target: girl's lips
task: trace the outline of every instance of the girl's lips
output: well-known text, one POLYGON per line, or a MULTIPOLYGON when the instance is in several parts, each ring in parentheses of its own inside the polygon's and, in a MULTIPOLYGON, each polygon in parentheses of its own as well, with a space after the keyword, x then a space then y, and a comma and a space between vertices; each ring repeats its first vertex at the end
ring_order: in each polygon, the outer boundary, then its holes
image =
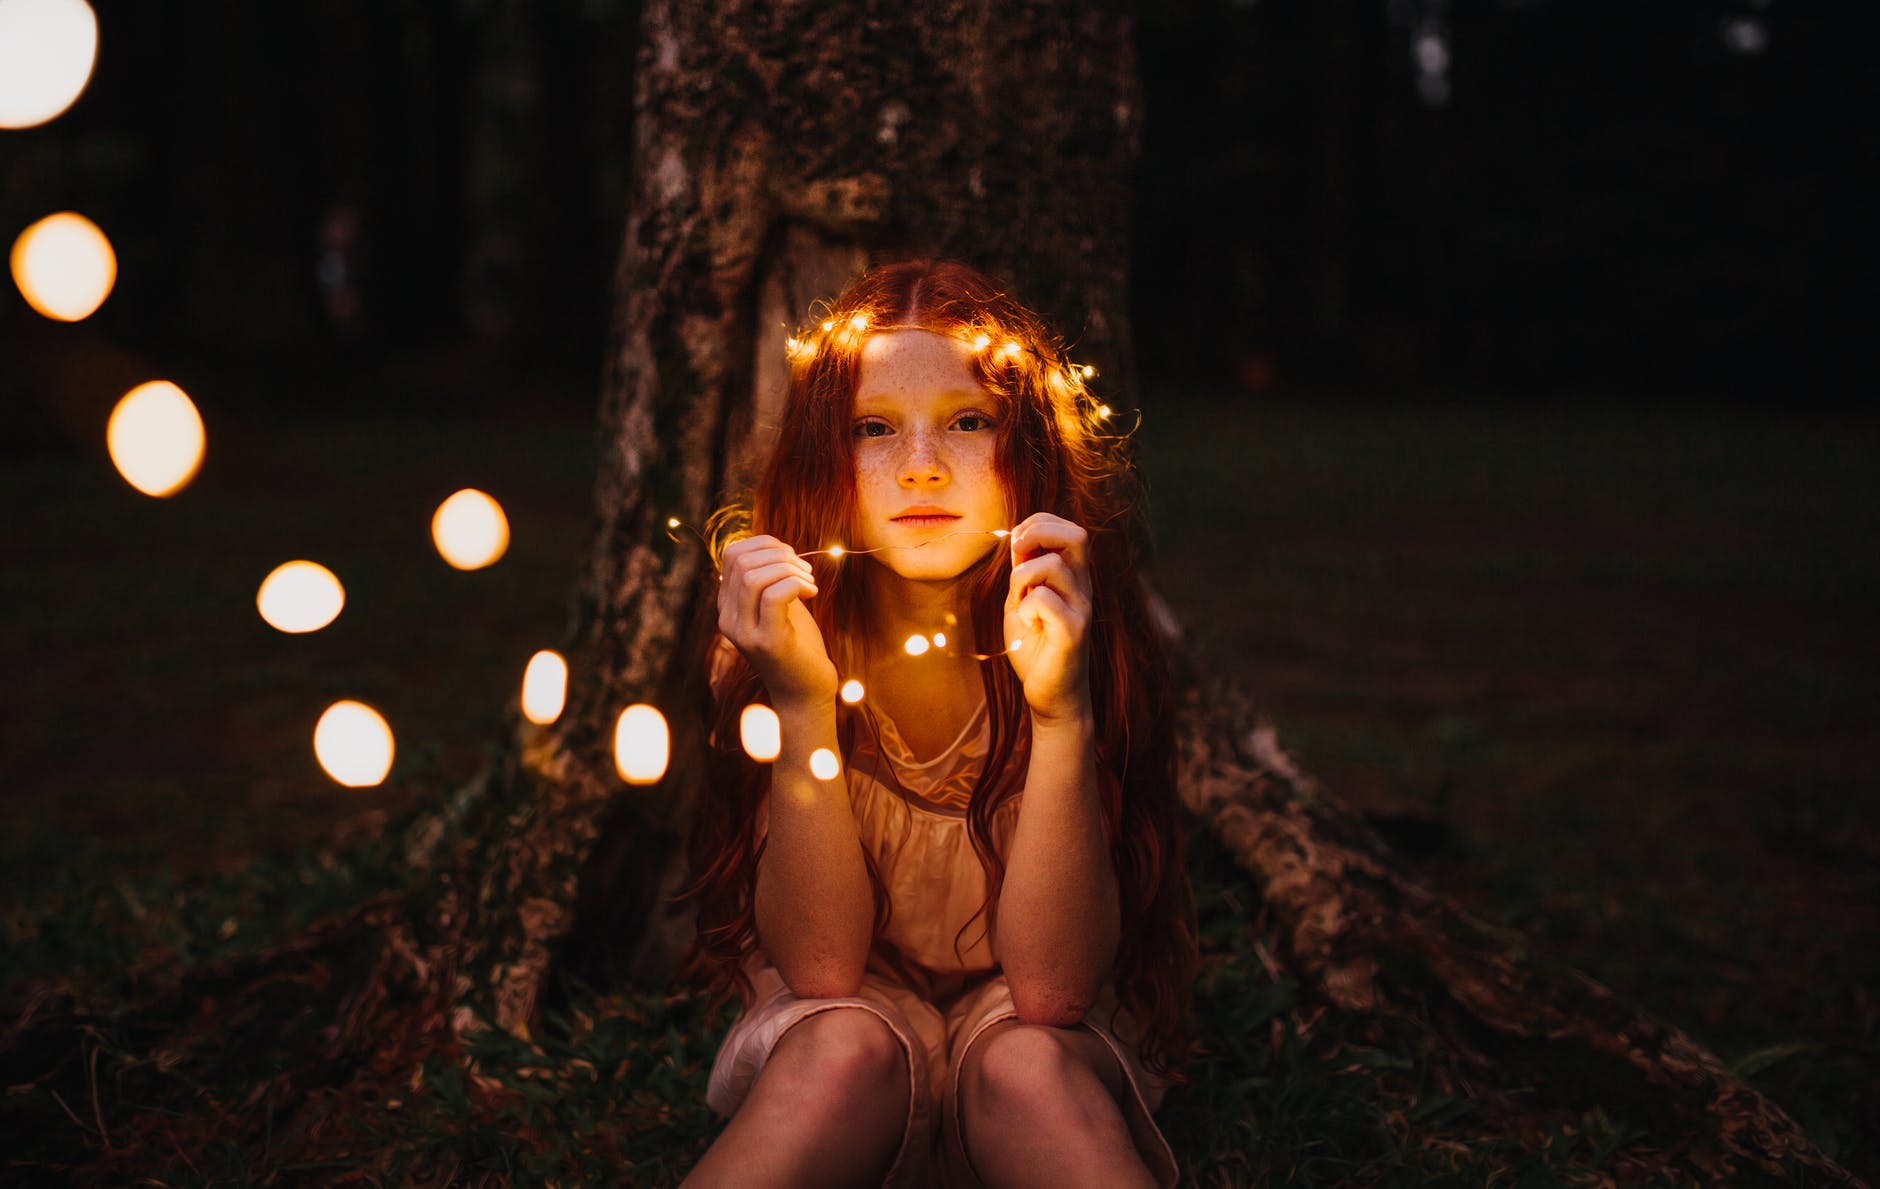
POLYGON ((894 518, 894 523, 916 527, 937 527, 958 521, 962 517, 950 515, 914 515, 894 518))

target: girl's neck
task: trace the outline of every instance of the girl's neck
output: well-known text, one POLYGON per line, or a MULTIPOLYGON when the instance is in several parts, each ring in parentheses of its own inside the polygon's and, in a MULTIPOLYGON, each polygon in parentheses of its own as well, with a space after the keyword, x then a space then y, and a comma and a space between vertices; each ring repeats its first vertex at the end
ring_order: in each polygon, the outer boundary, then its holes
POLYGON ((903 578, 881 564, 868 564, 863 575, 863 625, 870 663, 910 661, 904 645, 912 635, 931 637, 937 632, 946 633, 952 658, 930 652, 914 662, 937 678, 949 670, 976 671, 977 662, 964 658, 973 640, 971 590, 965 577, 943 582, 903 578))

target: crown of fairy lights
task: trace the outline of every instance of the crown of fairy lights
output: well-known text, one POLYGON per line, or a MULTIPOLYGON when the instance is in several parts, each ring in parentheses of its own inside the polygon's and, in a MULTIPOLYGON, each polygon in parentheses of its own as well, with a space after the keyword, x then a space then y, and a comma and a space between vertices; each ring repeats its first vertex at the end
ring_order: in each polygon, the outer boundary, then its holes
MULTIPOLYGON (((970 344, 975 354, 990 361, 993 366, 1015 367, 1029 357, 1043 373, 1045 382, 1062 395, 1068 396, 1084 413, 1094 436, 1127 437, 1137 426, 1116 434, 1098 432, 1116 415, 1109 405, 1098 400, 1086 384, 1099 374, 1095 367, 1087 363, 1077 363, 1031 346, 994 321, 986 320, 968 325, 950 336, 970 344)), ((945 334, 929 326, 911 323, 873 323, 865 310, 840 315, 821 302, 829 316, 807 328, 800 328, 785 339, 785 355, 794 367, 807 367, 828 349, 856 350, 871 334, 903 329, 916 329, 945 334)))

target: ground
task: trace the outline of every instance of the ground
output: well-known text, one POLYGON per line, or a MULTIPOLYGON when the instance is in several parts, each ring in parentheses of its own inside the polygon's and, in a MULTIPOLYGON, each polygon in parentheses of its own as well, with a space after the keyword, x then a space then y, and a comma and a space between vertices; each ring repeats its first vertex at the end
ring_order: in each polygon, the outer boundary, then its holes
MULTIPOLYGON (((1876 649, 1868 630, 1880 587, 1878 421, 1831 413, 1667 405, 1603 394, 1546 399, 1151 392, 1141 432, 1157 545, 1154 573, 1208 664, 1238 675, 1306 767, 1399 838, 1410 870, 1484 916, 1521 927, 1557 954, 1744 1065, 1830 1149, 1872 1174, 1873 1101, 1848 1080, 1879 1069, 1880 812, 1870 778, 1876 649)), ((0 486, 11 509, 3 634, 12 670, 0 709, 0 762, 9 827, 0 838, 0 912, 15 942, 48 894, 224 870, 337 831, 356 838, 386 814, 474 772, 533 651, 558 642, 589 529, 594 417, 582 382, 511 379, 496 370, 434 360, 350 378, 335 404, 315 381, 206 370, 195 391, 209 425, 209 459, 195 485, 168 501, 129 491, 95 451, 43 434, 11 456, 0 486), (399 732, 399 778, 381 791, 339 789, 315 765, 309 741, 319 712, 341 696, 375 703, 399 732), (308 638, 275 634, 254 613, 254 590, 270 567, 297 556, 323 561, 347 586, 347 607, 335 625, 308 638), (505 504, 514 531, 509 554, 488 571, 451 571, 428 544, 430 511, 459 486, 483 487, 505 504)))

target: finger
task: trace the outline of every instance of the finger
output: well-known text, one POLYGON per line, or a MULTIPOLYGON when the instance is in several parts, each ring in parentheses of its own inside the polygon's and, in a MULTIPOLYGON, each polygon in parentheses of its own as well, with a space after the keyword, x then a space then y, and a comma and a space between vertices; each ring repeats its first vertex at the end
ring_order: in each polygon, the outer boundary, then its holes
POLYGON ((728 544, 721 553, 721 563, 728 568, 732 561, 746 553, 753 551, 782 545, 783 543, 773 536, 764 534, 741 538, 728 544))
POLYGON ((1034 589, 1019 605, 1018 618, 1030 628, 1044 630, 1046 634, 1062 640, 1073 641, 1081 639, 1084 619, 1051 588, 1042 586, 1034 589))
POLYGON ((779 550, 771 549, 746 552, 725 569, 720 588, 720 619, 741 626, 746 632, 755 621, 756 596, 759 591, 752 586, 755 575, 777 565, 788 565, 788 555, 779 550))
POLYGON ((736 611, 748 619, 754 610, 756 594, 751 588, 752 575, 778 565, 786 565, 813 582, 815 577, 807 562, 798 557, 786 547, 774 547, 748 552, 740 557, 736 564, 727 569, 728 584, 734 587, 732 597, 736 602, 736 611))
POLYGON ((728 556, 721 569, 726 573, 742 572, 747 574, 755 569, 785 561, 798 563, 806 577, 814 578, 809 562, 798 554, 788 545, 771 537, 747 539, 765 542, 760 545, 743 549, 734 557, 728 556))
POLYGON ((764 591, 759 600, 759 630, 767 634, 781 631, 785 624, 789 603, 800 598, 812 597, 816 592, 814 585, 796 576, 789 576, 770 584, 764 591))
POLYGON ((748 554, 742 560, 738 568, 746 577, 759 571, 778 565, 787 565, 807 578, 814 579, 814 573, 810 562, 785 547, 748 554))
POLYGON ((1069 604, 1078 606, 1087 605, 1089 601, 1088 593, 1074 572, 1069 561, 1061 554, 1045 553, 1014 568, 1010 582, 1009 605, 1019 604, 1034 588, 1045 587, 1052 589, 1069 604))
POLYGON ((816 589, 812 576, 807 571, 806 564, 795 560, 786 560, 762 567, 746 575, 743 585, 744 594, 740 609, 745 613, 745 622, 755 628, 761 625, 762 618, 761 599, 778 583, 784 581, 799 581, 813 594, 816 589))
POLYGON ((1029 592, 1042 581, 1042 570, 1056 555, 1045 555, 1014 566, 1009 579, 1007 605, 1010 609, 1018 606, 1029 592))
POLYGON ((799 561, 806 569, 809 563, 803 560, 787 545, 778 543, 760 548, 742 551, 733 562, 727 562, 726 569, 738 569, 747 572, 758 567, 770 565, 782 561, 799 561))
POLYGON ((1035 513, 1015 528, 1011 536, 1013 561, 1022 563, 1046 552, 1061 553, 1075 568, 1082 569, 1087 563, 1088 533, 1080 525, 1048 513, 1035 513))

